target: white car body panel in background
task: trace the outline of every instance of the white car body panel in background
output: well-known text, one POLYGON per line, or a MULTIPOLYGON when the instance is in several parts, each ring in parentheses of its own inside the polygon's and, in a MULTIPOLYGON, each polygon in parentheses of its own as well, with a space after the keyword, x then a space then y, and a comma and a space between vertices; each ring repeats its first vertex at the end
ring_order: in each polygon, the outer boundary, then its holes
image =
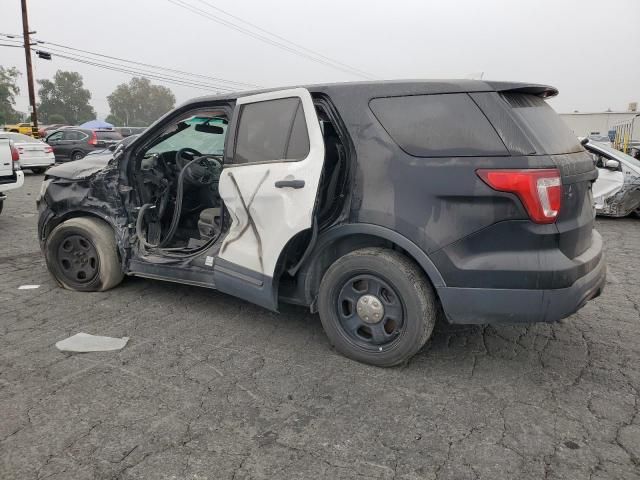
POLYGON ((286 160, 225 166, 220 178, 219 192, 232 218, 232 223, 220 250, 219 258, 267 277, 273 277, 278 258, 286 244, 298 233, 312 227, 312 217, 324 161, 325 150, 323 136, 310 93, 304 87, 241 97, 237 102, 237 109, 247 104, 271 100, 300 97, 307 126, 310 149, 306 158, 296 161, 286 160), (305 186, 299 189, 274 187, 277 180, 304 180, 305 186))
POLYGON ((55 164, 55 157, 52 148, 44 142, 36 139, 29 138, 28 141, 21 141, 26 136, 21 134, 9 132, 0 132, 0 138, 7 138, 13 141, 15 147, 19 150, 20 156, 19 164, 21 168, 40 167, 47 167, 55 164))
POLYGON ((624 173, 617 171, 613 171, 603 168, 599 168, 599 174, 598 179, 594 182, 592 190, 595 207, 599 210, 603 208, 605 200, 611 196, 619 192, 622 188, 624 184, 624 173))

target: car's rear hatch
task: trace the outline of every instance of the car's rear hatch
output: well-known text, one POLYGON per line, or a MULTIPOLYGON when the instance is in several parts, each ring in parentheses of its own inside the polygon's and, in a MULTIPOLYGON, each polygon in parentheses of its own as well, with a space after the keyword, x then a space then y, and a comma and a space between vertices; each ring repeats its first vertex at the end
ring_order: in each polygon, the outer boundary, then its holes
POLYGON ((557 94, 556 90, 550 87, 537 86, 501 89, 497 87, 499 102, 491 102, 482 94, 472 96, 487 115, 512 154, 528 156, 530 168, 548 168, 554 166, 560 170, 563 188, 562 205, 555 224, 558 230, 559 247, 567 257, 574 258, 586 251, 591 245, 595 214, 591 189, 592 183, 597 177, 597 172, 591 156, 581 145, 578 139, 563 121, 547 103, 544 98, 557 94))

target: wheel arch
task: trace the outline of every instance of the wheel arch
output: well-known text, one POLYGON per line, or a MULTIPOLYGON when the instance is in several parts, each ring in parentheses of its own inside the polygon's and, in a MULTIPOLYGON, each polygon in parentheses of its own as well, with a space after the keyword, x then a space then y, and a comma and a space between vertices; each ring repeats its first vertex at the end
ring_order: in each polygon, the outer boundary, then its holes
POLYGON ((43 226, 41 242, 43 246, 48 237, 55 228, 66 221, 75 218, 87 217, 99 219, 108 225, 113 231, 118 249, 118 254, 123 268, 127 257, 127 253, 124 247, 121 229, 114 223, 112 218, 102 212, 91 209, 75 209, 50 217, 43 226))
POLYGON ((400 251, 420 266, 435 289, 446 285, 437 268, 424 251, 413 242, 398 232, 375 224, 346 224, 331 228, 319 235, 314 249, 296 275, 294 292, 284 296, 286 300, 311 306, 312 311, 315 311, 315 301, 321 280, 328 267, 341 256, 358 249, 368 247, 380 246, 400 251))

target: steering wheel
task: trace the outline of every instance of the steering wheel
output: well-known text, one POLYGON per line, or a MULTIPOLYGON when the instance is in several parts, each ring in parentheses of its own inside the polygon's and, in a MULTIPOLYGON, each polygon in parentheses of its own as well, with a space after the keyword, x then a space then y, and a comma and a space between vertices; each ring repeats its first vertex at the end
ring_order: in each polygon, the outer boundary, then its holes
POLYGON ((189 165, 188 171, 184 171, 184 179, 187 184, 194 186, 210 185, 216 181, 219 177, 222 169, 222 164, 217 156, 211 155, 204 155, 192 148, 187 147, 179 150, 176 154, 176 166, 182 171, 189 165))
POLYGON ((198 151, 190 147, 186 147, 181 149, 176 152, 176 159, 175 157, 176 164, 179 168, 183 168, 188 162, 198 157, 200 157, 203 155, 198 151))

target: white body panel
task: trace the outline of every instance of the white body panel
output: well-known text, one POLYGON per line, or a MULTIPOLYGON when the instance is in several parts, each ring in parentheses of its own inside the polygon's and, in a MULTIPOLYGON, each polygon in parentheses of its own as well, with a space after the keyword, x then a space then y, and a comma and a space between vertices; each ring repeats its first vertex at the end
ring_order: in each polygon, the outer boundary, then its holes
POLYGON ((11 153, 9 140, 3 139, 0 138, 0 177, 13 175, 13 170, 12 157, 11 153))
POLYGON ((15 145, 18 149, 20 153, 20 158, 19 163, 22 168, 51 166, 55 164, 55 157, 52 150, 47 154, 46 149, 51 147, 43 142, 33 143, 15 143, 15 145))
POLYGON ((298 161, 274 161, 225 166, 219 182, 219 192, 232 218, 232 223, 220 250, 219 258, 268 277, 273 276, 278 257, 289 240, 298 233, 311 227, 314 207, 325 154, 324 141, 311 96, 306 89, 298 88, 243 97, 237 101, 237 108, 245 104, 284 98, 300 97, 308 130, 310 148, 307 157, 298 161), (275 188, 276 180, 304 180, 304 188, 275 188))
POLYGON ((600 210, 604 207, 604 203, 607 198, 617 193, 622 189, 624 182, 624 173, 617 171, 613 171, 603 168, 599 168, 599 173, 598 178, 593 185, 593 198, 596 209, 600 210))
POLYGON ((17 177, 16 181, 11 183, 5 184, 0 184, 0 193, 19 188, 23 185, 24 181, 24 175, 22 171, 19 170, 15 172, 17 177))

